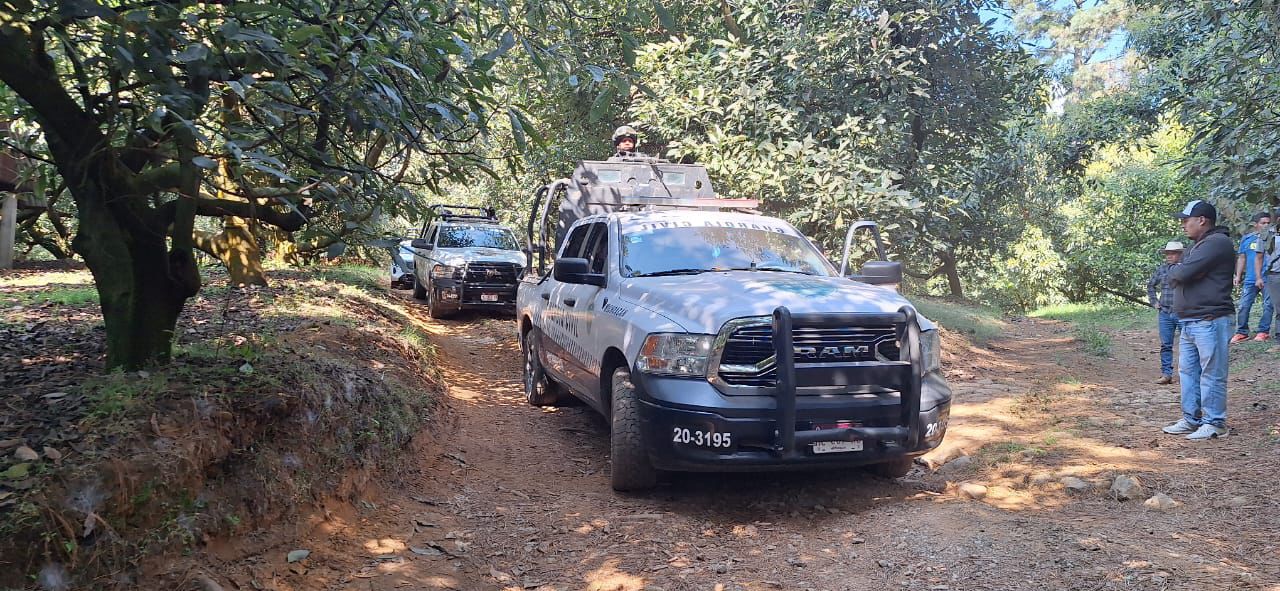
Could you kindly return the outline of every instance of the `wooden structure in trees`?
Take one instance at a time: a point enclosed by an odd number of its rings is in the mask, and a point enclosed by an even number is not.
[[[18,179],[16,159],[6,152],[0,151],[0,196],[3,200],[3,205],[0,209],[0,269],[12,269],[14,261],[14,248],[16,236],[18,201],[17,203],[17,183]]]

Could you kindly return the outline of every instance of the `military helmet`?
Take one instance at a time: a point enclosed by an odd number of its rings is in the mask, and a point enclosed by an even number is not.
[[[626,125],[617,128],[614,132],[612,138],[613,145],[617,145],[621,139],[629,137],[634,141],[638,141],[638,134],[634,128]]]

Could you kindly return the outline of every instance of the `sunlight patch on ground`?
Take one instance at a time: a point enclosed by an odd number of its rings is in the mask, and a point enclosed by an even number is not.
[[[380,539],[372,539],[365,542],[364,548],[371,553],[376,554],[389,554],[401,552],[407,549],[407,545],[401,540],[390,538],[384,538]]]
[[[469,401],[477,400],[483,397],[482,393],[476,391],[468,388],[456,386],[452,386],[448,388],[448,395],[452,398],[460,400]]]
[[[644,578],[624,572],[618,569],[618,559],[611,559],[600,567],[586,574],[584,580],[587,584],[587,591],[642,591],[647,586]]]
[[[6,278],[0,277],[0,288],[23,287],[39,287],[56,284],[65,285],[84,285],[93,283],[93,278],[90,272],[86,271],[52,272],[48,272],[12,277]]]

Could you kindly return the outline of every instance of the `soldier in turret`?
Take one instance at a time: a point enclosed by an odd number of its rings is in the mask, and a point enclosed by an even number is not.
[[[613,134],[612,139],[615,151],[611,158],[642,158],[646,156],[636,150],[638,143],[638,134],[634,128],[625,125],[616,129]]]

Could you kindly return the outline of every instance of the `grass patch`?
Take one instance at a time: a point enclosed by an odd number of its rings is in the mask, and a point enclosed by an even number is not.
[[[1080,326],[1125,330],[1155,327],[1155,313],[1153,309],[1131,305],[1101,304],[1061,304],[1042,308],[1027,314],[1033,318],[1065,321]]]
[[[316,278],[329,282],[344,284],[368,291],[376,291],[381,292],[386,290],[389,283],[389,276],[385,270],[379,267],[353,264],[346,264],[335,266],[313,268]]]
[[[411,326],[405,326],[397,335],[398,339],[407,345],[413,348],[424,351],[432,350],[433,346],[429,342],[425,334],[420,330]]]
[[[1110,335],[1094,327],[1079,326],[1074,330],[1075,338],[1084,345],[1087,352],[1091,355],[1104,358],[1109,357],[1112,351],[1112,340]]]
[[[12,292],[3,296],[3,300],[7,300],[13,304],[30,305],[38,305],[48,303],[67,306],[83,306],[98,303],[98,294],[95,287],[89,286],[51,285],[39,291],[30,291]]]
[[[1155,314],[1151,309],[1132,305],[1102,304],[1060,304],[1039,309],[1030,313],[1029,317],[1069,322],[1075,326],[1074,335],[1089,354],[1099,357],[1110,357],[1114,345],[1109,332],[1155,328]]]
[[[215,337],[175,345],[175,358],[186,358],[204,360],[224,360],[228,359],[241,360],[247,362],[255,362],[262,358],[267,352],[267,348],[275,344],[274,335],[264,332],[251,334],[247,337],[239,336]]]
[[[1043,447],[1010,441],[985,445],[976,452],[976,456],[989,465],[996,465],[1028,460],[1047,456],[1049,452]]]
[[[993,309],[970,303],[962,303],[932,298],[913,297],[912,301],[923,315],[943,326],[948,330],[965,334],[976,343],[982,345],[1000,336],[1007,327],[999,312]]]
[[[1238,372],[1251,369],[1260,364],[1265,368],[1270,364],[1274,364],[1277,357],[1276,353],[1271,351],[1272,342],[1256,343],[1251,341],[1247,341],[1231,347],[1231,372]],[[1259,387],[1267,391],[1280,392],[1280,382],[1272,380],[1263,380]]]
[[[166,391],[169,386],[169,378],[165,373],[131,372],[116,371],[109,374],[91,377],[78,387],[87,394],[86,398],[89,403],[86,415],[91,423],[104,425],[124,425],[123,419],[131,413],[138,405],[148,404],[159,394]]]

